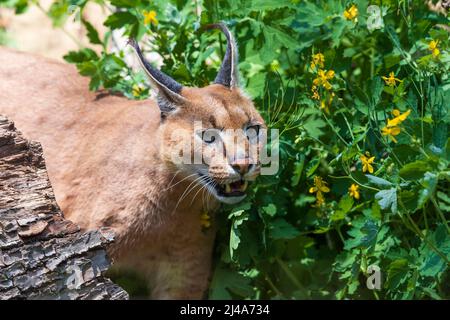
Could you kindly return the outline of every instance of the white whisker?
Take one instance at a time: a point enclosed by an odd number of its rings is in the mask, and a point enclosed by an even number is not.
[[[178,206],[187,195],[197,186],[198,186],[197,182],[203,178],[201,175],[200,177],[198,177],[191,182],[181,196],[176,205],[173,211],[175,211],[178,207]],[[194,185],[191,189],[191,185],[194,184]]]
[[[173,185],[170,186],[166,189],[162,191],[166,191],[172,188],[180,183],[193,176],[196,176],[197,174],[198,173],[194,173],[192,174],[187,176],[181,180],[177,182]]]

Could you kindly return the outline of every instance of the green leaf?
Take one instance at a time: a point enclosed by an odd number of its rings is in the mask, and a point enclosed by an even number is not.
[[[289,0],[252,0],[250,5],[249,6],[249,11],[256,11],[261,10],[268,11],[277,9],[282,8],[290,7],[294,7],[293,1]]]
[[[388,69],[398,64],[401,60],[401,56],[397,54],[389,54],[384,56],[385,67]]]
[[[386,209],[390,208],[392,213],[396,213],[397,211],[397,190],[396,188],[392,188],[387,190],[382,190],[380,191],[375,194],[375,199],[377,199],[380,206],[383,210]]]
[[[99,37],[99,35],[96,29],[87,21],[83,19],[82,20],[83,25],[86,27],[87,32],[87,36],[91,43],[94,44],[102,44],[102,42]]]
[[[259,73],[258,75],[251,77],[248,81],[247,88],[246,88],[249,94],[253,97],[259,97],[263,94],[265,85],[266,85],[266,74],[264,73]]]
[[[337,20],[333,25],[333,29],[330,33],[331,38],[332,42],[332,47],[334,48],[338,46],[341,42],[343,33],[345,32],[348,25],[347,21],[343,20]]]
[[[67,1],[54,1],[48,10],[47,14],[51,19],[53,23],[53,26],[62,26],[65,22],[66,21],[70,11],[69,8],[69,2]]]
[[[355,248],[369,248],[374,246],[376,241],[378,230],[378,226],[376,222],[370,219],[363,222],[359,221],[355,221],[354,227],[347,233],[353,238],[345,241],[344,249],[348,250]]]
[[[139,3],[139,1],[135,0],[110,0],[111,4],[116,7],[131,8],[132,8],[136,7]]]
[[[99,58],[95,51],[92,51],[94,50],[88,48],[84,48],[84,49],[77,51],[71,51],[63,57],[67,62],[72,63],[79,63],[94,60],[98,60]]]
[[[290,35],[284,31],[267,25],[266,24],[263,30],[266,39],[271,39],[272,37],[273,44],[277,47],[283,46],[290,49],[295,49],[296,45],[298,41]],[[274,49],[273,47],[272,50]]]
[[[233,299],[233,294],[237,295],[241,298],[252,296],[253,292],[253,288],[250,283],[250,279],[245,277],[239,273],[229,269],[224,266],[218,266],[213,275],[210,287],[210,291],[209,298],[214,300],[219,299],[221,300],[226,299],[226,300]]]
[[[438,181],[438,178],[436,174],[430,172],[426,172],[423,179],[421,179],[421,185],[424,187],[420,190],[419,195],[419,197],[417,202],[417,206],[421,209],[434,193],[436,189]]]
[[[89,83],[89,90],[94,91],[98,90],[100,87],[102,82],[101,79],[98,74],[94,74],[96,75],[91,76],[91,79]]]
[[[429,297],[435,300],[442,300],[442,298],[436,291],[431,288],[425,287],[424,287],[420,289],[425,292]]]
[[[387,287],[391,290],[393,290],[399,287],[399,286],[407,281],[409,277],[409,269],[408,260],[406,259],[397,259],[390,263],[388,270],[387,277]]]
[[[439,207],[442,211],[446,212],[450,212],[450,197],[446,194],[444,192],[438,191],[437,193],[437,197],[439,200]]]
[[[435,146],[439,148],[443,148],[444,147],[448,137],[448,123],[446,123],[442,121],[442,122],[437,123],[433,129],[433,142]]]
[[[304,154],[300,154],[300,159],[299,161],[295,163],[294,174],[291,179],[291,186],[295,187],[296,186],[297,186],[300,180],[302,175],[305,162],[305,156]]]
[[[421,253],[422,264],[420,270],[422,276],[435,277],[439,274],[443,272],[448,268],[447,263],[436,251],[432,249],[425,243],[423,243],[420,251]],[[450,260],[450,235],[447,231],[446,227],[442,224],[439,224],[435,231],[427,235],[427,239],[432,243],[434,247]]]
[[[346,195],[339,200],[338,209],[334,212],[330,218],[333,221],[338,221],[344,219],[346,214],[350,211],[353,205],[353,200],[350,196]]]
[[[320,160],[318,159],[314,159],[314,160],[310,162],[307,166],[306,178],[312,176],[319,166],[320,164]]]
[[[96,63],[92,61],[87,61],[77,64],[78,71],[79,71],[81,75],[86,76],[92,76],[96,75],[98,70],[97,67]]]
[[[243,222],[248,220],[248,214],[246,214],[243,210],[239,210],[239,211],[234,212],[234,217],[232,221],[232,225],[230,231],[229,248],[230,252],[230,256],[233,260],[234,255],[234,251],[238,248],[241,241],[241,232],[239,228],[243,223]]]
[[[324,130],[321,129],[326,126],[326,122],[322,119],[311,116],[305,122],[303,126],[303,127],[306,131],[308,135],[316,139],[318,139],[325,134]]]
[[[271,222],[269,228],[270,234],[273,239],[292,239],[300,235],[300,232],[293,226],[285,220],[280,218]]]
[[[388,181],[384,179],[368,174],[364,175],[368,178],[369,182],[370,182],[376,185],[381,186],[392,186],[391,182]]]
[[[277,211],[277,209],[275,205],[271,203],[271,204],[268,205],[264,207],[262,207],[263,211],[268,215],[272,217],[276,215]]]
[[[291,50],[295,49],[295,46],[298,41],[290,36],[290,35],[283,30],[263,24],[258,22],[254,22],[254,24],[260,24],[260,28],[262,29],[264,36],[264,42],[263,46],[259,51],[259,55],[263,64],[268,64],[272,62],[279,54],[277,51],[282,47],[288,48]]]
[[[126,66],[125,62],[115,55],[113,54],[107,54],[109,55],[105,55],[100,65],[102,72],[106,75],[111,75],[116,74],[123,70]]]
[[[295,202],[295,206],[298,207],[303,207],[307,204],[310,203],[310,204],[315,202],[316,200],[317,199],[313,196],[310,196],[302,194],[301,194],[297,200]]]
[[[308,27],[318,27],[323,25],[327,20],[329,15],[322,7],[315,4],[311,2],[302,1],[299,5],[297,18],[298,22],[307,24]]]
[[[381,214],[380,206],[379,206],[378,202],[373,202],[372,205],[371,210],[371,214],[373,218],[377,220],[381,220],[382,217]]]
[[[355,144],[348,148],[346,149],[342,155],[342,160],[345,162],[354,158],[359,152],[358,148],[356,144]]]
[[[113,29],[116,29],[121,28],[127,25],[130,25],[136,22],[137,20],[136,16],[135,16],[129,12],[125,11],[127,12],[117,12],[109,16],[105,22],[104,21],[104,25]]]
[[[243,214],[245,211],[250,209],[252,204],[251,202],[247,200],[248,201],[244,201],[236,205],[235,205],[231,208],[231,212],[228,217],[229,219],[233,217],[237,217]]]
[[[371,92],[372,104],[373,106],[377,105],[380,100],[382,92],[384,87],[382,79],[380,77],[376,77],[372,79],[371,79],[368,84]]]
[[[399,174],[403,179],[410,180],[417,180],[423,177],[424,173],[430,169],[430,166],[428,162],[423,160],[419,160],[406,164],[400,169]]]

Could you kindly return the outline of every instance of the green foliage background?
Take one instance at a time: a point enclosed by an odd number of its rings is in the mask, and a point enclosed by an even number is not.
[[[251,94],[270,127],[280,129],[280,170],[276,176],[262,176],[254,186],[245,202],[236,207],[223,209],[219,217],[221,226],[215,253],[215,268],[209,294],[210,299],[346,299],[450,299],[448,266],[450,259],[448,137],[450,90],[450,69],[448,18],[429,10],[424,1],[392,0],[377,1],[223,0],[184,1],[178,0],[94,0],[111,11],[104,26],[138,38],[146,50],[157,52],[163,57],[163,70],[185,85],[205,86],[213,80],[224,52],[224,39],[216,33],[202,31],[202,25],[223,20],[232,28],[239,44],[240,68],[245,89]],[[111,52],[111,31],[102,40],[92,25],[81,18],[80,12],[89,0],[63,0],[55,2],[48,13],[57,27],[67,19],[77,19],[86,26],[92,47],[102,48],[101,55],[86,47],[66,55],[65,60],[76,65],[80,73],[91,78],[90,89],[104,88],[122,92],[130,98],[147,98],[149,91],[143,75],[131,72],[124,61],[123,47],[117,52]],[[324,54],[324,70],[335,70],[329,91],[318,85],[319,100],[313,99],[311,89],[318,70],[310,65],[313,54]],[[380,134],[393,109],[412,112],[401,124],[397,143]],[[381,290],[368,290],[366,284],[369,265],[378,265],[382,274]],[[320,204],[309,189],[314,186],[314,177],[321,177],[328,185],[330,192],[324,192],[324,203]],[[366,10],[370,4],[381,7],[382,24],[373,31],[368,23],[374,15]],[[1,5],[15,7],[18,15],[34,2],[25,0],[0,0]],[[363,172],[360,157],[368,152],[374,157],[374,173]],[[144,24],[144,10],[156,10],[158,24]],[[359,9],[356,19],[347,20],[342,13],[353,4]],[[390,87],[383,80],[391,71],[401,81]],[[350,197],[348,190],[352,183],[359,186],[360,199]],[[439,55],[434,56],[429,48],[430,40],[438,41]]]

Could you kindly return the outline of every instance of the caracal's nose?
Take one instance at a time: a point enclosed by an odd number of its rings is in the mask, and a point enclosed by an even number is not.
[[[240,159],[242,160],[237,160],[231,165],[234,170],[238,173],[242,175],[243,175],[249,172],[249,171],[253,165],[253,164],[250,163],[249,159]]]

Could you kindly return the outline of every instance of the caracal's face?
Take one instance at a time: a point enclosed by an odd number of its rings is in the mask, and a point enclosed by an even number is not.
[[[182,95],[189,102],[165,118],[161,127],[163,138],[162,152],[165,160],[171,163],[190,180],[194,181],[202,186],[218,200],[224,203],[233,204],[238,202],[245,198],[249,181],[253,181],[260,173],[260,154],[266,140],[266,125],[250,99],[237,88],[231,89],[218,84],[214,84],[203,88],[183,88]]]
[[[235,39],[224,22],[203,26],[207,29],[219,29],[227,38],[227,46],[223,60],[213,85],[202,88],[191,88],[185,87],[151,65],[145,58],[137,42],[133,38],[128,41],[134,49],[141,65],[146,73],[152,86],[157,92],[158,105],[161,111],[162,122],[160,127],[162,138],[161,153],[165,162],[170,164],[185,175],[184,179],[190,179],[202,186],[219,201],[230,204],[237,203],[245,197],[248,183],[256,178],[260,171],[260,152],[266,139],[266,127],[262,118],[256,110],[252,102],[239,88],[238,53]]]

